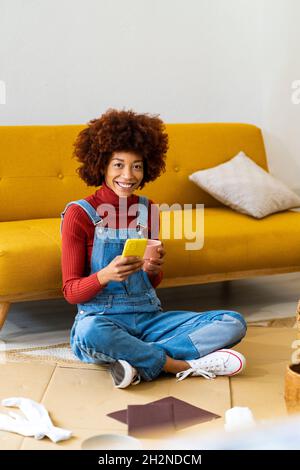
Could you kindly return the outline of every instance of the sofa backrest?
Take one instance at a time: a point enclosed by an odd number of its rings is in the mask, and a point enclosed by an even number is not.
[[[77,135],[85,126],[81,125],[58,125],[56,126],[0,126],[0,220],[4,221],[59,217],[67,202],[85,197],[94,192],[97,188],[87,186],[79,177],[75,170],[79,165],[78,161],[72,157],[73,145]],[[166,125],[169,136],[169,149],[166,170],[155,182],[147,184],[140,192],[158,203],[166,203],[170,205],[177,202],[182,205],[186,203],[194,204],[203,202],[207,207],[222,205],[199,188],[188,179],[188,175],[197,170],[215,166],[228,160],[242,150],[259,165],[267,170],[267,165],[263,139],[260,129],[253,125],[229,123],[196,123],[194,124],[170,124]]]

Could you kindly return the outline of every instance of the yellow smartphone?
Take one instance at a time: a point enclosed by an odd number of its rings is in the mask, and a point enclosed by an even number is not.
[[[143,258],[148,240],[146,239],[127,239],[125,243],[124,248],[122,253],[122,257],[131,256],[137,256]]]

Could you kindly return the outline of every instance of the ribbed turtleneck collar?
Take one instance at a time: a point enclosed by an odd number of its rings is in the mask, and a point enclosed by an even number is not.
[[[119,206],[119,202],[121,198],[109,187],[107,186],[106,182],[103,182],[102,186],[95,192],[95,196],[98,204],[103,203],[103,202],[111,204],[115,207],[118,208]],[[127,207],[137,202],[139,197],[133,194],[127,198]]]

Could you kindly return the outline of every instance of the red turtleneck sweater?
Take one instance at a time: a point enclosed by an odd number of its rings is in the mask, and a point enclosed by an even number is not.
[[[62,256],[61,260],[62,266],[63,290],[64,296],[69,303],[74,304],[86,302],[90,300],[103,289],[97,277],[97,273],[90,274],[90,265],[94,235],[94,226],[87,214],[79,205],[72,204],[67,210],[64,216],[62,235]],[[119,228],[119,197],[105,184],[92,195],[85,198],[95,209],[101,204],[108,203],[114,205],[116,212],[116,226],[111,228]],[[148,276],[154,288],[158,286],[162,279],[162,271],[158,275]],[[132,204],[138,203],[138,195],[131,195],[127,200],[127,205],[128,209]],[[151,205],[153,202],[149,199],[148,228],[150,238]],[[134,215],[127,217],[127,226],[137,217]]]

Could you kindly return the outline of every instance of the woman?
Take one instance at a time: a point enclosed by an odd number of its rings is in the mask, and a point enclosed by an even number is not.
[[[78,311],[71,332],[71,346],[75,355],[84,362],[109,364],[114,384],[118,389],[139,383],[141,379],[148,381],[155,379],[161,372],[176,374],[179,381],[190,375],[214,378],[218,375],[235,375],[245,367],[245,358],[239,353],[228,348],[239,342],[246,334],[246,323],[240,314],[233,311],[219,310],[203,312],[181,311],[164,311],[154,289],[162,281],[162,269],[165,253],[163,245],[158,250],[159,258],[152,258],[148,261],[133,257],[121,257],[126,238],[158,238],[158,230],[154,236],[152,220],[159,220],[159,213],[148,199],[134,195],[135,190],[156,179],[165,168],[165,159],[168,147],[168,138],[162,121],[157,116],[110,109],[99,118],[91,120],[76,140],[74,153],[81,165],[78,171],[79,175],[88,185],[95,186],[103,185],[94,194],[84,199],[70,202],[61,214],[63,292],[67,301],[77,305]],[[131,211],[135,206],[145,210]]]

